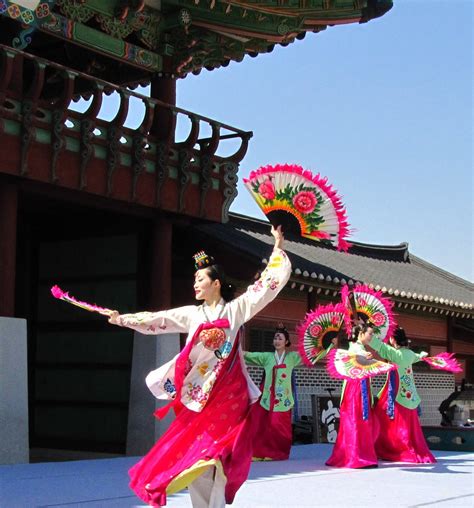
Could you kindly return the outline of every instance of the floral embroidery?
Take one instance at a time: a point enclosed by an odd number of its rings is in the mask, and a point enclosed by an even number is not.
[[[220,360],[214,365],[214,366],[211,372],[217,376],[222,369],[224,365],[224,361]]]
[[[201,363],[197,368],[197,369],[201,376],[204,376],[207,371],[209,367],[208,363]]]
[[[168,378],[167,379],[163,386],[166,393],[170,394],[173,397],[177,396],[176,395],[176,391],[175,386],[172,381]]]
[[[184,369],[184,376],[186,377],[192,369],[193,365],[193,364],[190,358],[188,358],[186,365]]]
[[[200,385],[193,383],[189,383],[188,386],[187,394],[190,399],[194,401],[198,402],[202,405],[204,405],[207,401],[209,397],[209,393],[205,393]]]

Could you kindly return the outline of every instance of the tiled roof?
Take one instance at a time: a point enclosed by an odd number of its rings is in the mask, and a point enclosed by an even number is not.
[[[451,314],[474,318],[474,284],[453,275],[409,253],[407,243],[396,246],[383,246],[371,245],[354,242],[348,253],[341,252],[300,237],[287,237],[285,241],[285,249],[291,259],[293,268],[291,287],[312,291],[316,287],[333,287],[335,291],[342,285],[347,284],[351,285],[359,281],[368,284],[394,298],[399,302],[408,302],[411,308],[432,309],[436,312],[451,309]],[[241,251],[265,261],[273,241],[267,222],[236,214],[230,214],[230,221],[226,224],[205,224],[198,227],[201,232],[223,240],[233,245]]]

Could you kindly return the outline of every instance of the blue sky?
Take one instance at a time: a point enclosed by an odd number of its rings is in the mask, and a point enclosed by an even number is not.
[[[296,163],[327,176],[343,196],[356,241],[392,245],[407,241],[412,253],[448,271],[467,279],[473,279],[472,78],[472,27],[473,3],[469,0],[395,0],[393,9],[383,17],[365,24],[333,27],[285,47],[276,47],[273,52],[216,70],[178,81],[177,104],[181,107],[254,133],[248,152],[241,164],[240,180],[258,166],[277,163]],[[258,217],[264,217],[240,181],[239,194],[230,210]]]
[[[232,211],[260,218],[264,216],[241,183],[251,170],[267,164],[295,163],[326,176],[343,197],[355,241],[386,245],[409,243],[410,252],[452,273],[469,280],[474,279],[473,238],[473,94],[473,0],[394,0],[395,7],[384,16],[368,23],[332,27],[285,47],[277,46],[272,53],[246,58],[240,63],[232,62],[228,67],[187,77],[177,82],[177,106],[254,133],[246,156],[240,166],[239,194],[231,207]],[[132,128],[141,121],[144,109],[132,106],[126,124]],[[112,96],[105,101],[102,117],[115,116]],[[186,138],[189,125],[178,123],[178,140]]]

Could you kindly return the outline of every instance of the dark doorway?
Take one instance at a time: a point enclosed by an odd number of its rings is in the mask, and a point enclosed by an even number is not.
[[[17,316],[27,318],[28,327],[30,446],[33,461],[68,457],[64,451],[125,454],[133,338],[132,330],[111,327],[102,316],[82,310],[55,299],[50,295],[50,287],[55,284],[80,299],[96,303],[125,312],[134,311],[137,306],[137,279],[141,221],[95,209],[83,208],[32,196],[23,196],[20,203],[18,241]]]

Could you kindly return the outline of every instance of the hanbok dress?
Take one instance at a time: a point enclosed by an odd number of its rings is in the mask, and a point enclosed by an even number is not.
[[[369,379],[355,380],[344,381],[340,407],[340,421],[338,434],[332,453],[326,464],[333,467],[352,468],[377,467],[377,456],[375,452],[374,443],[377,432],[376,422],[373,412],[371,386]],[[349,342],[349,352],[359,354],[365,354],[366,350],[360,342]]]
[[[374,411],[375,416],[379,423],[379,433],[374,445],[378,458],[389,461],[415,463],[434,463],[436,460],[428,447],[421,428],[418,413],[418,409],[421,401],[416,389],[413,374],[413,364],[421,360],[426,353],[418,354],[407,348],[397,349],[375,338],[371,338],[370,346],[378,352],[381,357],[395,364],[397,368],[388,373],[386,382],[379,395],[379,399]]]
[[[256,430],[253,442],[253,458],[263,460],[288,460],[292,443],[292,409],[294,405],[294,401],[291,382],[293,369],[301,364],[301,356],[295,352],[285,352],[280,358],[276,351],[274,353],[266,352],[248,352],[243,355],[247,364],[264,367],[265,373],[263,392],[260,401],[252,407],[252,416]]]
[[[258,399],[260,392],[251,380],[246,368],[239,342],[239,328],[272,301],[288,281],[292,266],[283,250],[275,248],[261,277],[240,296],[226,304],[223,300],[213,309],[206,305],[184,307],[152,313],[125,314],[119,317],[119,324],[145,334],[176,333],[188,333],[185,347],[176,357],[147,376],[146,383],[156,398],[172,401],[156,413],[161,418],[171,406],[177,415],[167,430],[143,459],[130,469],[131,487],[140,498],[151,506],[165,506],[167,495],[189,486],[202,475],[201,481],[213,470],[212,485],[225,485],[225,503],[232,503],[237,490],[247,478],[252,456],[252,424],[249,413],[251,403]]]

